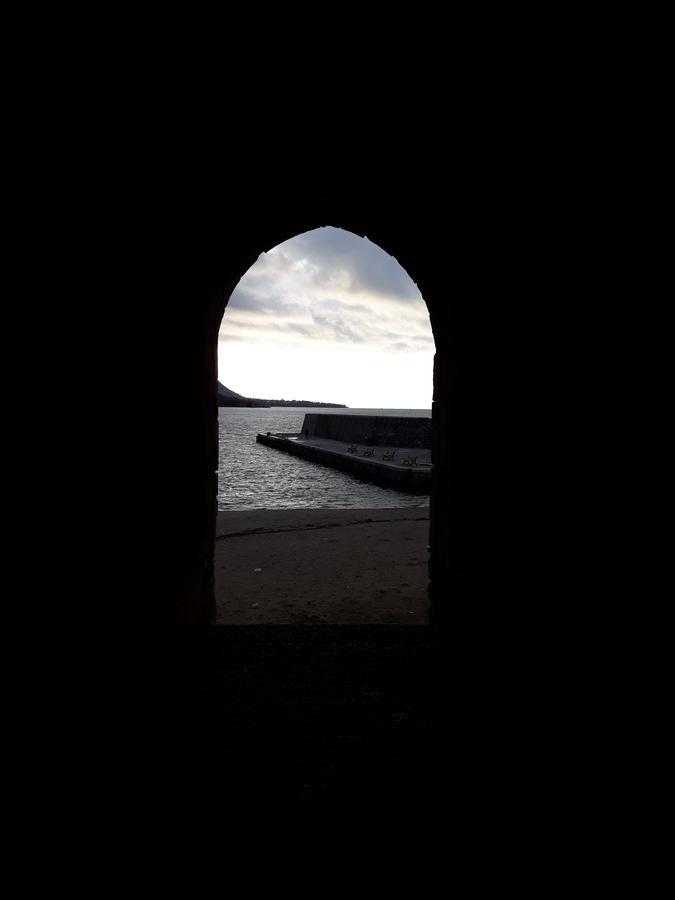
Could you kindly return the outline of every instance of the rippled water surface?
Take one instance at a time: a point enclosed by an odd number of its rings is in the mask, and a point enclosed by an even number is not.
[[[251,408],[219,408],[219,437],[218,510],[306,508],[379,508],[428,507],[428,497],[407,494],[361,481],[346,473],[304,460],[256,443],[256,433],[261,432],[300,432],[305,413],[312,412],[326,413],[327,409]],[[328,411],[345,414],[430,416],[430,410],[400,410],[346,409]]]

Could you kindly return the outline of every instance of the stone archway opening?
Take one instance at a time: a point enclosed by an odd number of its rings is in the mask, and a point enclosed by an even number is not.
[[[322,227],[298,234],[262,253],[228,296],[218,339],[218,466],[214,572],[215,624],[424,624],[428,623],[429,501],[431,477],[431,429],[434,344],[428,309],[415,283],[395,258],[366,238],[340,228]],[[284,449],[255,438],[283,434]],[[341,452],[341,462],[325,451]]]

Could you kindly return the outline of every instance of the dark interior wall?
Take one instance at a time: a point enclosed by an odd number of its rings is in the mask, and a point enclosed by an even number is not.
[[[434,407],[435,492],[432,501],[432,617],[467,634],[544,622],[554,625],[583,604],[585,618],[600,621],[625,585],[664,571],[672,528],[671,430],[667,415],[672,330],[663,263],[667,239],[650,216],[654,189],[667,196],[657,88],[648,95],[611,90],[601,122],[593,114],[595,95],[530,79],[454,79],[441,58],[422,60],[391,51],[357,57],[333,50],[317,58],[278,51],[255,64],[244,54],[188,67],[143,62],[98,54],[93,46],[85,59],[61,57],[50,67],[17,66],[15,101],[21,121],[12,178],[13,256],[20,275],[9,353],[17,401],[12,405],[9,444],[17,562],[24,587],[14,601],[57,622],[69,618],[141,623],[208,621],[216,453],[215,354],[217,332],[227,296],[259,253],[300,232],[329,223],[365,235],[395,256],[416,282],[429,306],[436,344]],[[613,129],[637,116],[650,153],[633,152],[628,182],[626,144],[612,143]]]

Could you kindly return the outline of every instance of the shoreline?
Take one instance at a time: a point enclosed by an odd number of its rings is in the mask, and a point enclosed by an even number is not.
[[[429,506],[409,508],[251,510],[219,512],[217,517],[215,563],[216,611],[215,624],[428,624],[428,554]]]

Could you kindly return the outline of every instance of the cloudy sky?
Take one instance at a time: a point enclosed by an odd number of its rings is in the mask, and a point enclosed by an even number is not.
[[[264,253],[240,280],[228,303],[220,330],[218,351],[219,381],[244,396],[344,403],[351,407],[413,408],[427,409],[431,406],[434,345],[427,308],[414,282],[396,260],[369,240],[340,229],[325,227],[301,234]]]

